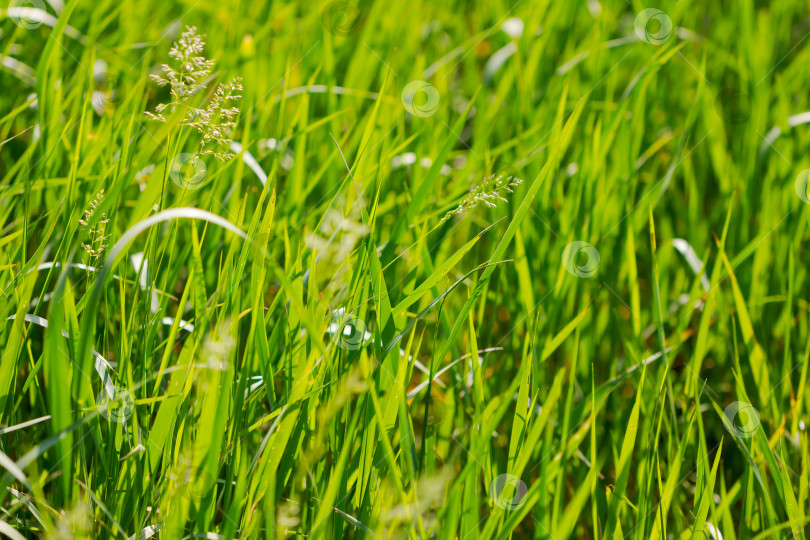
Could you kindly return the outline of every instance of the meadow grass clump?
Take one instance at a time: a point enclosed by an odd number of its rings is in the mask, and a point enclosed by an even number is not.
[[[808,449],[810,340],[808,183],[810,131],[808,12],[802,1],[679,1],[649,7],[617,0],[578,2],[211,1],[32,1],[0,7],[0,534],[9,538],[517,539],[750,540],[806,538],[810,511],[810,453]]]

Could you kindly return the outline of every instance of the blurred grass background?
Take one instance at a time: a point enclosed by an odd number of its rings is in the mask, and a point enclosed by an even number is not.
[[[808,223],[810,4],[806,0],[674,2],[653,6],[620,1],[198,2],[31,0],[0,11],[0,344],[1,533],[12,538],[287,538],[740,538],[804,538],[808,509],[808,274]],[[144,115],[169,96],[151,80],[186,25],[206,35],[205,56],[217,60],[207,90],[191,98],[199,106],[209,100],[216,83],[242,76],[242,99],[228,162],[204,157],[204,181],[192,187],[173,181],[168,169],[177,155],[194,149],[196,136],[175,117],[156,123]],[[471,196],[492,190],[492,174],[521,180],[513,192],[472,205]]]

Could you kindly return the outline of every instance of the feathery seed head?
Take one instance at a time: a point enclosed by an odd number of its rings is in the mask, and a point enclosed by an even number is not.
[[[481,183],[472,187],[469,191],[468,195],[459,203],[458,207],[452,210],[448,211],[442,219],[443,222],[456,215],[467,213],[479,204],[483,204],[489,208],[493,208],[497,206],[498,202],[506,202],[505,194],[513,192],[515,188],[522,183],[522,179],[513,176],[495,175],[493,174],[484,179]]]
[[[105,242],[110,236],[105,234],[106,224],[110,221],[106,217],[106,213],[102,213],[99,221],[87,229],[90,220],[103,201],[104,195],[103,188],[90,202],[84,213],[84,217],[78,221],[87,230],[90,242],[81,244],[83,248],[91,258],[97,259],[102,256],[107,246]]]
[[[180,125],[192,128],[201,136],[197,149],[191,154],[195,158],[204,155],[211,155],[218,160],[225,161],[235,156],[231,153],[219,151],[217,147],[228,147],[232,141],[230,137],[232,130],[236,125],[235,119],[240,111],[237,102],[241,98],[242,82],[241,77],[234,77],[230,81],[218,85],[208,103],[203,107],[194,107],[186,105],[191,96],[206,88],[204,81],[210,74],[215,62],[206,58],[203,54],[205,43],[205,35],[198,35],[195,27],[188,27],[170,50],[169,56],[176,61],[177,66],[173,67],[167,64],[162,65],[163,75],[150,76],[158,85],[171,87],[171,102],[158,104],[153,112],[145,112],[150,119],[166,122],[163,112],[176,112],[182,105],[185,109]]]

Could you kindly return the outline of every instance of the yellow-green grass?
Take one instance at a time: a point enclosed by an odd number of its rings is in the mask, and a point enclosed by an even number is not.
[[[807,182],[810,159],[810,2],[803,0],[638,3],[619,1],[195,1],[28,0],[0,11],[0,532],[11,538],[499,538],[725,538],[804,538],[810,507],[807,433],[810,326]],[[217,61],[185,104],[204,109],[219,83],[241,76],[240,113],[215,146],[233,159],[198,153],[200,134],[178,110],[158,122],[144,113],[170,101],[169,89],[152,81],[186,25],[207,35],[204,55]]]

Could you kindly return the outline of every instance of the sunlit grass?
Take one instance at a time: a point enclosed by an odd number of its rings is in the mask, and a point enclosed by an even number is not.
[[[0,534],[13,538],[510,538],[725,538],[805,538],[810,483],[807,386],[810,333],[808,226],[810,3],[803,1],[672,2],[654,8],[623,2],[233,2],[33,2],[0,11],[0,452]],[[188,26],[206,35],[204,50],[194,38],[170,57],[170,48]]]

